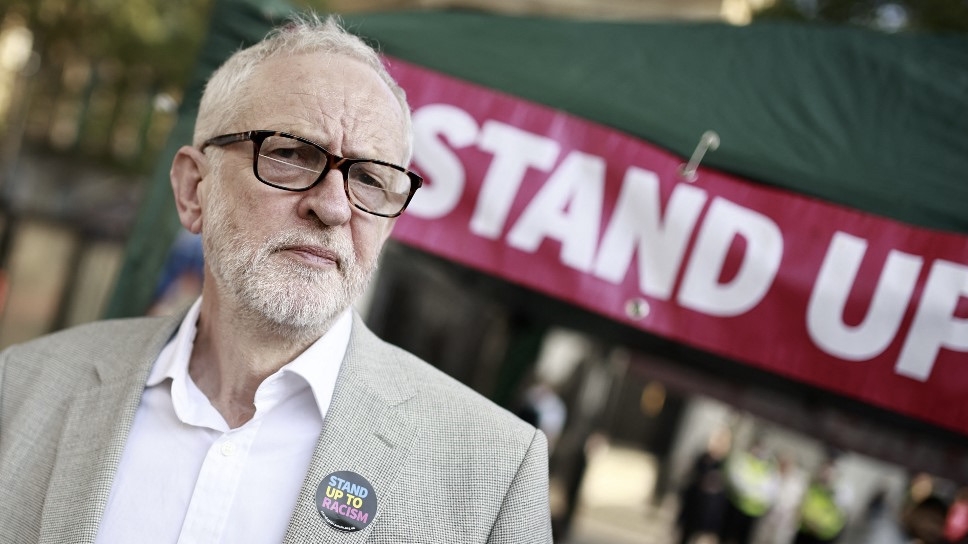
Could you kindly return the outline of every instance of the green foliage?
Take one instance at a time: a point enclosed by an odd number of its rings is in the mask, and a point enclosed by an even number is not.
[[[90,160],[121,170],[145,173],[154,163],[175,120],[173,105],[180,101],[195,72],[200,47],[205,40],[217,1],[223,13],[244,2],[268,7],[269,3],[257,4],[257,0],[0,0],[0,20],[27,26],[34,36],[33,48],[41,61],[27,83],[26,99],[14,107],[25,107],[24,143],[28,146],[45,148],[49,152],[73,154],[77,160]],[[277,0],[278,5],[323,10],[323,0]],[[0,131],[7,129],[7,118],[0,118]]]
[[[28,25],[35,34],[36,42],[35,48],[45,60],[56,63],[66,54],[79,54],[93,60],[114,59],[126,67],[136,65],[149,67],[154,80],[165,86],[179,88],[186,82],[199,46],[204,35],[212,0],[36,0],[25,5],[15,0],[0,0],[0,5],[5,12],[12,9],[27,13]]]

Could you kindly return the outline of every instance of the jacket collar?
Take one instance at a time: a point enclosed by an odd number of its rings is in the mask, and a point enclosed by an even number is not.
[[[349,347],[338,380],[332,404],[326,417],[284,541],[288,543],[313,542],[364,542],[372,529],[374,521],[360,531],[346,533],[329,526],[317,510],[316,496],[320,483],[335,472],[350,471],[366,479],[373,488],[377,504],[375,518],[379,518],[419,435],[419,426],[411,414],[417,391],[413,376],[407,372],[397,351],[377,338],[356,314]]]

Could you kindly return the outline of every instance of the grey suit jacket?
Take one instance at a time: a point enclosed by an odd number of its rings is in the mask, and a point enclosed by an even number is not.
[[[378,339],[357,316],[334,396],[285,536],[285,542],[380,543],[551,543],[546,440],[541,433],[419,359]],[[180,322],[178,317],[108,321],[80,326],[0,352],[0,541],[4,543],[93,543],[111,489],[113,480],[151,365]],[[326,475],[343,470],[359,473],[371,483],[378,499],[376,515],[366,529],[344,533],[326,524],[315,507],[316,486]]]

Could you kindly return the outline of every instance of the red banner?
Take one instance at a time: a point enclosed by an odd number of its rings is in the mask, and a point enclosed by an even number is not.
[[[968,237],[922,229],[702,168],[695,182],[686,182],[678,173],[683,160],[657,147],[604,126],[391,58],[390,70],[407,92],[414,111],[415,166],[428,180],[394,230],[395,239],[607,316],[613,320],[968,434],[968,374],[959,365],[968,365]]]

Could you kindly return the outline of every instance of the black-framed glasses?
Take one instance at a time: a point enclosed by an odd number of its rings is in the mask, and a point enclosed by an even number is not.
[[[213,137],[205,141],[199,149],[203,151],[208,146],[224,146],[243,141],[252,141],[254,145],[253,172],[257,179],[265,184],[282,190],[298,192],[308,190],[316,185],[334,168],[342,173],[344,181],[344,189],[348,199],[357,209],[383,217],[397,217],[404,211],[423,181],[419,175],[395,164],[373,159],[353,159],[336,156],[318,144],[307,139],[283,132],[264,130],[254,130]]]

